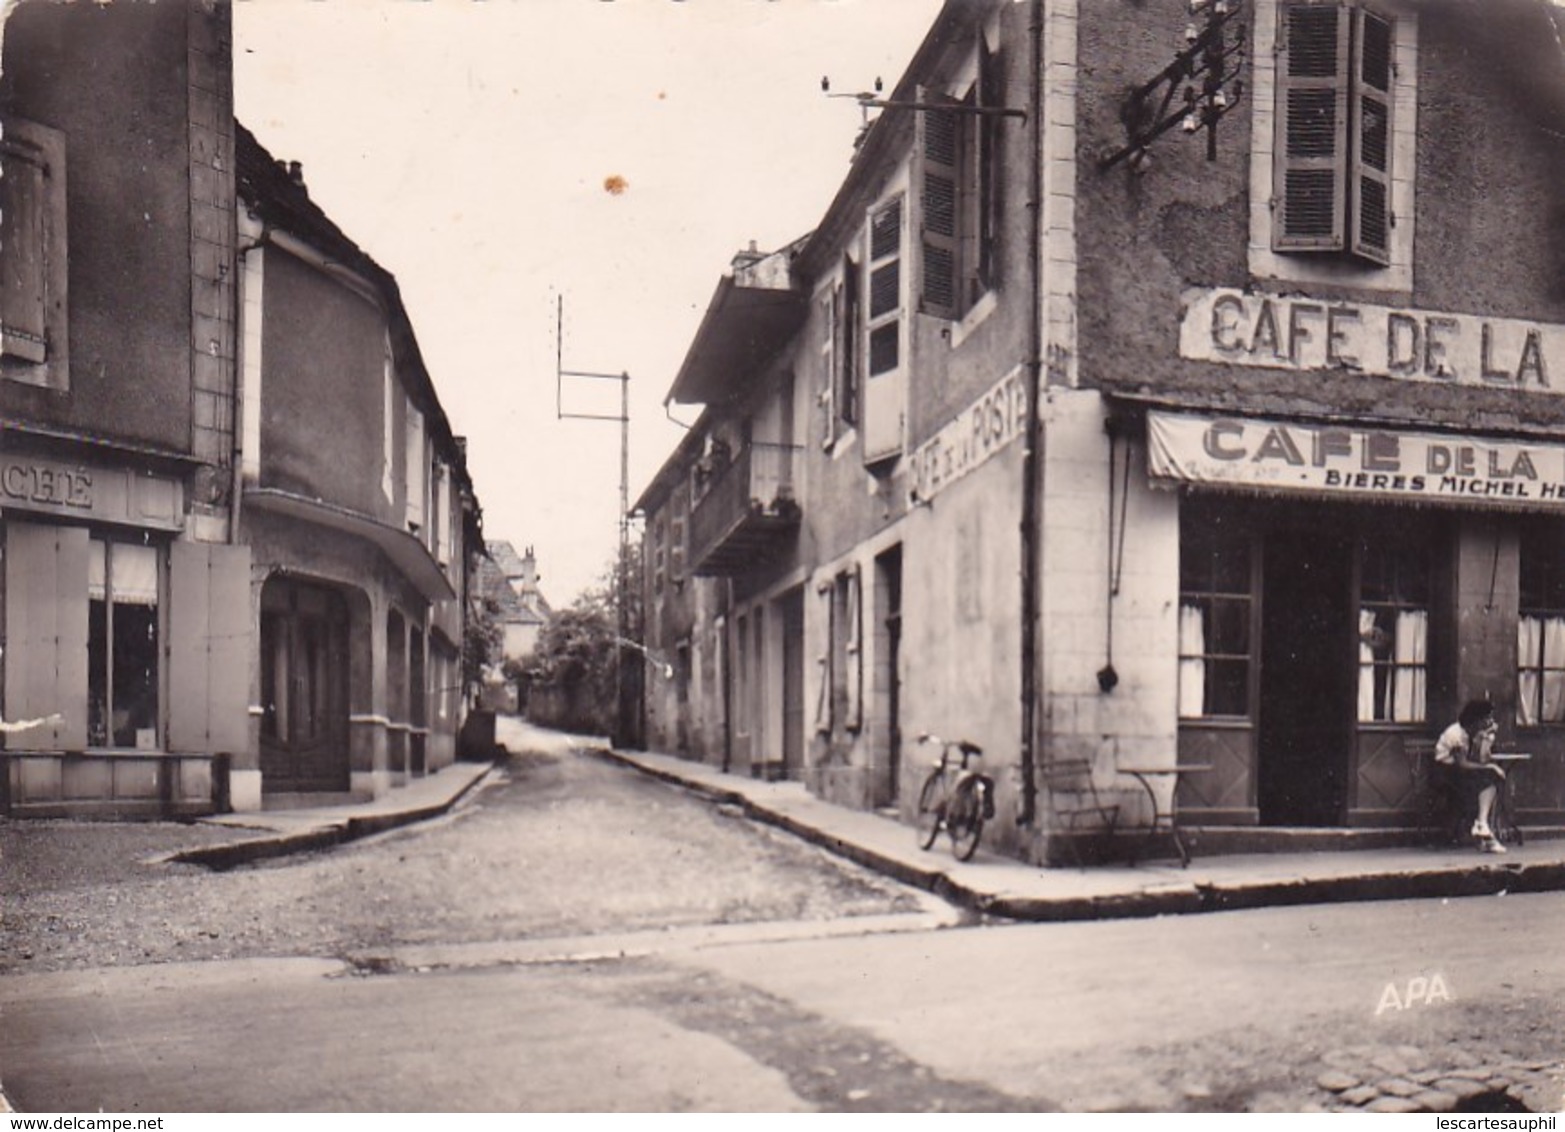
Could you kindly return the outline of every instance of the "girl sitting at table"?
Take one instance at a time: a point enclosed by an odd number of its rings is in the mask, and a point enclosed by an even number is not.
[[[1505,848],[1494,835],[1490,822],[1498,792],[1505,778],[1504,770],[1490,761],[1494,741],[1498,728],[1492,703],[1486,700],[1473,700],[1464,705],[1456,722],[1447,727],[1436,742],[1434,758],[1436,765],[1444,769],[1449,793],[1461,802],[1463,815],[1476,808],[1476,817],[1471,830],[1481,852],[1505,853]]]

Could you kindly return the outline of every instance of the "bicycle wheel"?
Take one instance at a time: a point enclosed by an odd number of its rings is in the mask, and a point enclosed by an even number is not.
[[[937,837],[940,826],[940,799],[943,785],[941,772],[933,771],[926,779],[920,793],[916,818],[917,822],[918,842],[921,849],[927,850],[931,848]]]
[[[960,786],[948,806],[946,823],[950,834],[953,857],[960,861],[969,861],[975,853],[980,841],[984,822],[982,802],[976,782],[970,780]]]

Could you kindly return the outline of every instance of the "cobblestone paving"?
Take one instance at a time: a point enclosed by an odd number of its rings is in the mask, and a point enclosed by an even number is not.
[[[215,874],[196,866],[149,863],[171,849],[254,836],[250,832],[200,825],[0,820],[0,974],[115,965],[282,955],[340,956],[400,944],[540,938],[694,925],[821,919],[920,911],[919,899],[901,886],[775,830],[753,824],[674,788],[567,751],[513,754],[494,784],[475,794],[455,816],[349,845]]]
[[[1328,1111],[1405,1112],[1445,1113],[1456,1111],[1552,1111],[1565,1092],[1565,1060],[1524,1060],[1480,1055],[1463,1050],[1445,1050],[1435,1055],[1416,1045],[1357,1045],[1329,1051],[1320,1058],[1325,1068],[1317,1075],[1315,1084],[1331,1097],[1324,1106]]]

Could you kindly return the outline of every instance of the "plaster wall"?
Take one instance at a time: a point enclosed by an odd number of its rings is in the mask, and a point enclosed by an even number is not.
[[[1178,494],[1149,488],[1144,472],[1145,454],[1139,441],[1117,440],[1111,453],[1102,399],[1096,392],[1055,390],[1045,403],[1040,661],[1041,666],[1043,759],[1091,759],[1098,789],[1116,792],[1133,817],[1144,804],[1144,791],[1132,780],[1116,776],[1116,766],[1174,766],[1177,725]],[[1105,692],[1098,675],[1111,664],[1117,679]]]
[[[62,391],[0,381],[0,411],[50,425],[187,453],[192,449],[192,305],[190,105],[187,20],[218,18],[192,4],[75,4],[25,3],[7,13],[0,83],[0,110],[66,134],[69,388]],[[231,110],[231,91],[220,104]]]
[[[972,741],[985,749],[984,769],[997,779],[997,821],[986,837],[1008,848],[1014,842],[1020,783],[1020,539],[1022,448],[1017,442],[977,470],[946,488],[927,506],[915,508],[904,525],[903,571],[901,732],[904,738],[899,795],[904,816],[912,818],[922,780],[938,750],[917,745],[916,737],[923,732]]]
[[[270,247],[266,253],[262,358],[261,485],[320,498],[399,526],[403,452],[401,397],[394,398],[393,442],[396,510],[382,491],[385,348],[385,320],[380,310],[367,299],[287,253]]]

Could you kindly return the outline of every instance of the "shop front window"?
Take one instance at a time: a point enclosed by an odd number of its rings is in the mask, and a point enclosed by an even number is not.
[[[158,746],[159,571],[157,550],[151,546],[92,539],[89,544],[88,674],[90,746],[154,749]]]
[[[1426,720],[1428,626],[1430,598],[1430,570],[1418,548],[1366,545],[1363,551],[1358,627],[1359,647],[1358,720],[1362,722],[1420,723]]]
[[[1249,717],[1252,652],[1251,544],[1249,534],[1210,528],[1201,529],[1192,524],[1183,533],[1181,551],[1179,634],[1179,712],[1180,718]]]
[[[1520,596],[1518,626],[1518,677],[1517,724],[1524,726],[1565,722],[1565,557],[1557,543],[1532,535],[1523,535],[1520,558]]]

